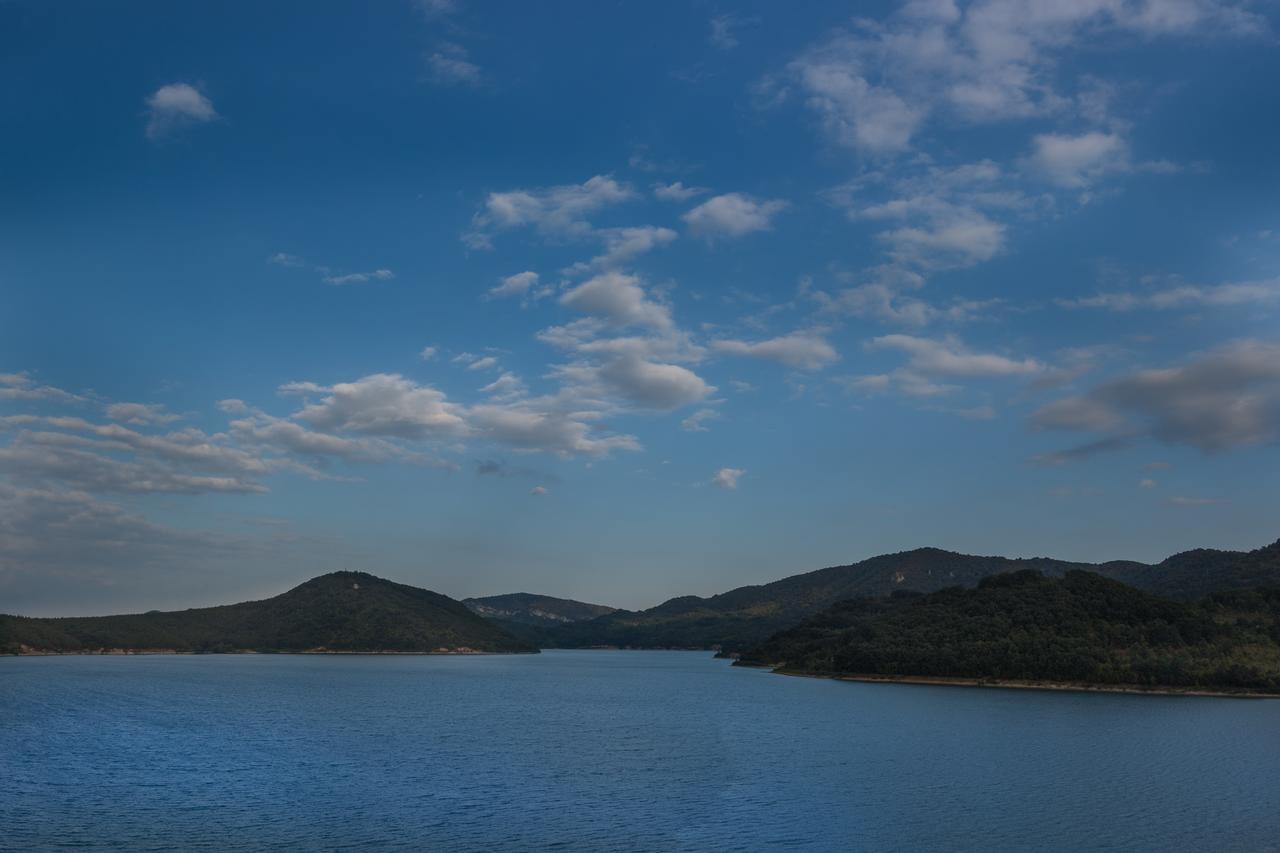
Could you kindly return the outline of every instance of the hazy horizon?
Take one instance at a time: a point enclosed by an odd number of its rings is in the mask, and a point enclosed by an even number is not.
[[[45,617],[184,608],[266,597],[331,570],[356,569],[460,598],[523,591],[635,609],[924,546],[976,554],[1154,562],[1189,548],[1256,549],[1280,537],[1280,238],[1276,10],[1235,2],[1066,4],[1052,9],[995,2],[815,5],[801,15],[771,4],[580,4],[563,16],[536,5],[406,2],[132,7],[0,3],[0,181],[0,611]]]

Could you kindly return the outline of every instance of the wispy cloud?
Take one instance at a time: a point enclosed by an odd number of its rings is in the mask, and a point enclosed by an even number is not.
[[[185,83],[172,83],[160,87],[146,99],[147,115],[146,136],[153,141],[158,141],[184,128],[212,122],[220,118],[209,98],[192,85]]]

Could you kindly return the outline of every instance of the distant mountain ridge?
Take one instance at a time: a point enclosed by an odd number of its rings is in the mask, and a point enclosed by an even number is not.
[[[885,597],[900,589],[928,593],[954,586],[973,587],[987,576],[1031,569],[1056,578],[1072,570],[1086,570],[1150,593],[1191,601],[1211,592],[1280,585],[1280,541],[1250,552],[1200,549],[1176,554],[1155,565],[1126,560],[1094,564],[1040,558],[1013,558],[967,555],[930,547],[873,557],[851,565],[831,567],[788,577],[766,584],[741,587],[709,598],[682,596],[643,611],[619,611],[588,621],[551,628],[538,640],[544,647],[559,645],[569,647],[604,646],[686,648],[713,648],[736,651],[758,643],[841,600],[863,597]]]
[[[460,602],[434,592],[385,580],[363,572],[343,571],[319,576],[273,598],[216,607],[104,617],[36,618],[0,616],[0,653],[125,651],[226,652],[244,651],[382,653],[536,652],[537,648],[519,639],[492,622],[478,616]]]
[[[557,625],[593,619],[617,611],[613,607],[548,596],[525,593],[507,594],[463,599],[462,603],[477,614],[494,620],[540,626]]]

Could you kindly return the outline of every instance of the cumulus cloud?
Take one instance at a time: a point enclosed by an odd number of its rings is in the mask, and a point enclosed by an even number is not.
[[[420,360],[427,361],[432,360],[438,353],[438,348],[435,346],[425,346],[419,353]]]
[[[446,443],[449,447],[458,442],[493,442],[525,451],[540,451],[568,457],[573,455],[604,456],[616,450],[639,450],[639,440],[628,434],[602,434],[592,429],[591,422],[600,418],[600,404],[573,393],[549,397],[527,398],[517,377],[505,373],[481,390],[489,395],[488,401],[469,405],[449,400],[443,392],[396,374],[373,374],[352,382],[325,386],[309,383],[293,383],[280,388],[285,394],[324,395],[318,402],[307,402],[289,418],[318,432],[349,438],[377,437],[394,441]],[[637,395],[652,398],[661,395],[657,387],[645,387],[642,376]],[[486,359],[472,360],[472,366]]]
[[[728,354],[745,356],[776,361],[789,367],[806,370],[818,370],[838,360],[838,354],[821,334],[797,332],[782,336],[756,342],[726,339],[713,341],[711,345],[714,350]]]
[[[1110,434],[1111,439],[1130,440],[1135,437],[1151,437],[1168,443],[1187,445],[1209,452],[1276,443],[1280,436],[1280,345],[1264,341],[1244,340],[1198,356],[1181,366],[1144,370],[1103,383],[1083,395],[1061,399],[1041,407],[1031,418],[1033,427]]]
[[[530,490],[530,494],[534,496],[547,496],[551,493],[547,487],[539,485],[540,486],[535,486]]]
[[[787,202],[780,200],[759,200],[741,193],[729,193],[714,197],[692,209],[682,217],[693,234],[709,238],[736,238],[751,233],[771,229],[772,218],[787,207]]]
[[[560,238],[585,236],[594,230],[586,217],[604,208],[635,198],[634,190],[610,177],[598,175],[583,183],[535,189],[520,189],[489,194],[482,209],[473,219],[472,237],[492,229],[502,230],[530,226],[543,235]]]
[[[643,326],[661,330],[668,329],[673,325],[669,307],[649,299],[640,277],[611,271],[600,274],[564,293],[560,299],[561,304],[590,315],[614,326]]]
[[[740,478],[746,474],[746,469],[722,467],[711,479],[712,484],[721,488],[731,490],[736,489]]]
[[[680,365],[653,362],[627,354],[605,364],[595,370],[595,374],[612,392],[639,406],[662,410],[674,409],[703,400],[716,390],[692,371]]]
[[[900,334],[876,337],[867,344],[872,349],[894,349],[905,353],[909,356],[908,368],[922,376],[948,378],[1018,376],[1034,375],[1045,369],[1042,363],[1030,358],[1019,359],[993,353],[977,353],[970,350],[954,338],[932,339]]]
[[[159,140],[182,128],[212,122],[219,118],[210,100],[192,85],[185,83],[174,83],[160,87],[146,99],[148,118],[146,134],[149,139]]]
[[[945,0],[938,2],[909,2],[883,21],[858,21],[852,29],[838,31],[801,53],[782,73],[765,79],[760,87],[771,105],[785,100],[793,86],[835,142],[873,158],[904,153],[930,121],[972,124],[1065,113],[1096,121],[1106,118],[1097,111],[1097,100],[1083,83],[1079,92],[1057,90],[1054,76],[1064,52],[1110,33],[1135,33],[1149,37],[1255,33],[1266,30],[1266,19],[1236,4],[1211,0],[1149,0],[1145,2],[1040,3],[1033,0],[978,0],[962,8]],[[1082,172],[1069,170],[1053,172],[1066,182]]]
[[[1033,140],[1033,151],[1027,161],[1031,168],[1051,183],[1067,188],[1085,188],[1109,172],[1126,171],[1129,167],[1128,145],[1116,134],[1092,131],[1076,136],[1050,133],[1037,135]]]
[[[428,386],[421,386],[398,374],[374,374],[353,382],[322,386],[306,383],[294,383],[282,386],[281,391],[288,394],[325,394],[321,401],[307,404],[293,418],[325,432],[339,431],[370,435],[420,440],[456,438],[467,434],[467,423],[459,406],[447,400],[444,393]]]

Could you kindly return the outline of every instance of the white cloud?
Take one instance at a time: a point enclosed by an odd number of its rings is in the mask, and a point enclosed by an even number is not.
[[[598,175],[579,185],[568,185],[490,193],[481,212],[474,217],[472,235],[483,234],[486,229],[507,229],[521,227],[532,227],[541,234],[554,237],[581,237],[591,233],[592,227],[586,216],[602,209],[635,198],[635,191],[610,177]]]
[[[488,291],[487,296],[491,299],[513,297],[525,297],[529,295],[530,289],[538,283],[539,279],[538,273],[531,271],[524,271],[503,278],[499,284]]]
[[[480,391],[496,399],[514,399],[522,397],[526,394],[527,389],[523,381],[510,372],[503,372],[496,380],[482,387]]]
[[[756,23],[757,19],[744,19],[730,13],[713,16],[709,21],[710,32],[708,38],[708,43],[719,50],[730,50],[738,46],[739,42],[736,31],[748,25]]]
[[[921,376],[947,378],[1025,376],[1039,373],[1046,368],[1042,363],[1030,358],[1018,359],[994,353],[974,353],[954,338],[939,340],[899,334],[876,337],[867,344],[871,349],[892,349],[904,352],[909,356],[908,369]]]
[[[136,425],[163,424],[182,419],[178,415],[166,412],[164,406],[160,404],[146,404],[122,402],[110,404],[106,407],[106,414],[109,419],[114,421]]]
[[[711,191],[704,187],[685,187],[682,182],[678,181],[668,184],[653,184],[653,193],[656,198],[663,201],[684,202]]]
[[[901,151],[907,148],[927,114],[927,107],[916,105],[886,86],[871,84],[864,75],[858,62],[848,55],[852,42],[837,39],[825,48],[811,53],[791,64],[790,69],[808,96],[808,105],[821,116],[825,129],[839,144],[876,154]]]
[[[210,100],[196,88],[187,83],[175,83],[162,86],[147,98],[148,118],[146,134],[149,139],[158,140],[177,130],[194,125],[209,123],[219,118]]]
[[[773,360],[796,369],[817,370],[835,362],[840,356],[821,334],[798,332],[753,343],[737,340],[718,340],[711,343],[712,348],[723,353]]]
[[[934,219],[926,226],[909,226],[883,232],[877,236],[890,246],[891,256],[897,261],[908,265],[929,268],[967,267],[995,256],[1004,247],[1005,226],[993,221],[979,211],[955,209],[950,216]]]
[[[461,45],[446,42],[438,45],[437,49],[427,56],[427,62],[434,82],[440,85],[457,85],[478,86],[482,80],[482,73],[479,66],[470,61],[467,50]]]
[[[581,273],[596,269],[609,269],[630,261],[639,255],[643,254],[674,241],[678,236],[676,232],[668,228],[648,225],[643,226],[603,229],[596,232],[604,242],[605,252],[588,262],[576,264],[565,272]]]
[[[338,286],[350,284],[361,284],[373,281],[381,281],[390,280],[395,278],[393,271],[386,269],[378,269],[368,272],[359,272],[343,274],[328,274],[323,277],[323,281],[328,284]]]
[[[337,431],[416,440],[457,438],[469,432],[461,406],[448,401],[444,393],[428,386],[421,386],[397,374],[373,374],[353,382],[322,386],[306,383],[294,383],[280,387],[283,393],[302,394],[322,393],[326,395],[320,402],[307,404],[292,417],[326,433]]]
[[[649,300],[639,277],[618,272],[604,272],[564,293],[560,299],[561,304],[596,317],[613,326],[643,326],[661,330],[670,329],[673,325],[670,310],[668,306]]]
[[[535,486],[530,490],[530,494],[534,496],[547,496],[551,493],[547,487],[539,485],[540,486]]]
[[[438,348],[435,346],[425,346],[419,353],[420,360],[427,361],[434,359],[438,352]]]
[[[330,457],[351,462],[383,462],[394,460],[417,463],[428,461],[425,457],[407,451],[397,445],[380,439],[366,438],[347,438],[308,429],[290,420],[271,416],[259,411],[250,410],[247,417],[231,421],[229,425],[230,435],[243,445],[265,447],[310,458]]]
[[[1128,146],[1117,134],[1092,131],[1077,136],[1049,133],[1036,135],[1033,140],[1033,151],[1028,161],[1033,170],[1052,183],[1065,188],[1085,188],[1107,173],[1129,170]]]
[[[600,417],[600,405],[571,393],[551,397],[525,398],[517,378],[504,374],[481,390],[491,395],[488,402],[466,405],[448,400],[443,392],[394,374],[374,374],[349,383],[324,386],[313,383],[295,383],[281,387],[284,394],[327,394],[320,402],[308,402],[290,418],[325,434],[344,434],[416,442],[432,442],[491,441],[525,451],[542,451],[564,456],[580,455],[603,456],[617,450],[637,450],[641,447],[634,436],[623,434],[597,434],[589,424]]]
[[[1078,85],[1079,92],[1059,91],[1063,53],[1075,47],[1106,45],[1102,37],[1114,33],[1136,33],[1146,37],[1257,33],[1266,29],[1265,19],[1235,4],[1213,0],[1087,0],[1083,2],[1048,3],[1037,0],[978,0],[961,9],[946,0],[907,3],[883,21],[858,20],[850,30],[836,32],[789,63],[785,76],[770,76],[761,84],[771,105],[785,101],[789,86],[795,86],[835,142],[876,158],[906,152],[929,122],[941,120],[970,124],[1070,113],[1091,121],[1105,120],[1083,80]]]
[[[674,409],[703,400],[716,390],[692,371],[679,365],[653,362],[627,354],[595,369],[595,374],[612,392],[641,407],[662,410]]]
[[[563,456],[580,455],[597,457],[606,456],[615,451],[637,451],[641,449],[638,439],[631,435],[619,434],[602,436],[593,434],[588,424],[569,415],[538,408],[534,402],[507,405],[478,405],[471,408],[470,415],[473,424],[479,435],[520,450],[547,452]]]
[[[0,373],[0,401],[10,401],[72,403],[84,402],[85,398],[52,386],[38,384],[25,371],[16,373]]]
[[[742,469],[727,467],[723,467],[713,476],[711,482],[715,485],[721,488],[731,490],[736,489],[740,478],[746,474],[746,469]]]
[[[708,432],[709,428],[705,424],[709,421],[717,419],[721,416],[715,409],[700,409],[681,421],[681,426],[684,430],[692,432]]]
[[[498,358],[491,356],[485,356],[472,361],[467,368],[469,370],[487,370],[498,366]]]
[[[742,193],[729,193],[714,197],[692,209],[682,217],[692,233],[710,238],[721,237],[735,238],[751,233],[770,229],[772,218],[787,207],[787,202],[779,200],[758,200]]]
[[[1231,283],[1219,285],[1177,285],[1147,292],[1108,292],[1080,298],[1055,300],[1058,305],[1069,308],[1093,308],[1119,312],[1144,309],[1157,310],[1170,310],[1179,308],[1261,306],[1280,304],[1280,277],[1260,281]]]

